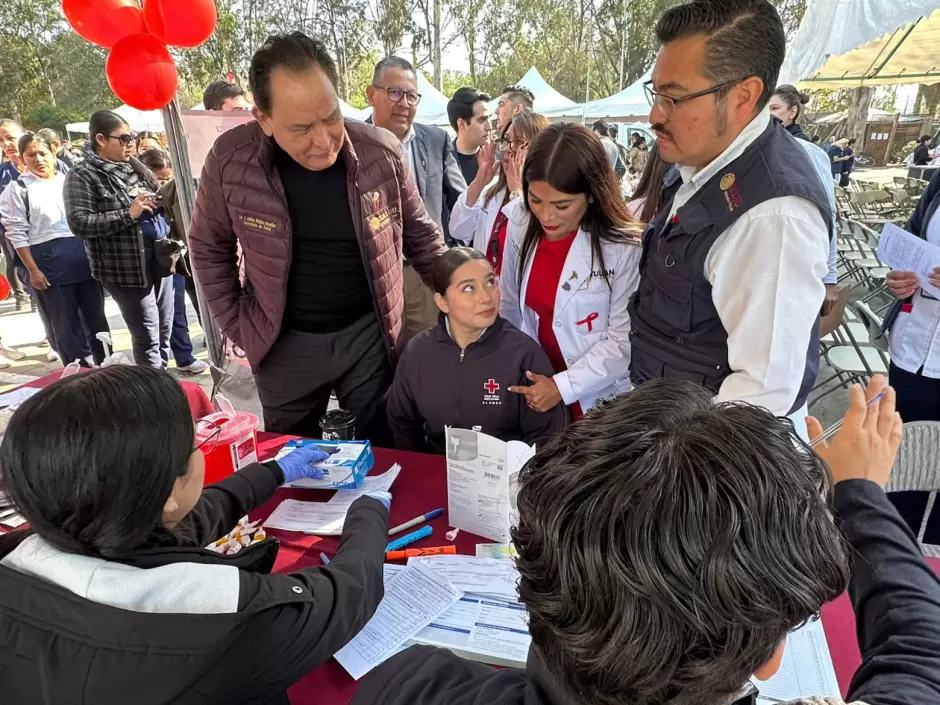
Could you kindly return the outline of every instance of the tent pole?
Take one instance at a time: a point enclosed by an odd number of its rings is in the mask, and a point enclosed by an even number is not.
[[[173,161],[174,172],[182,219],[179,225],[188,241],[189,227],[195,203],[194,179],[191,171],[187,146],[182,124],[178,98],[174,98],[172,102],[162,110],[168,145]],[[210,311],[198,277],[194,271],[194,276],[202,325],[209,354],[213,366],[220,368],[224,360],[224,347],[221,334]]]

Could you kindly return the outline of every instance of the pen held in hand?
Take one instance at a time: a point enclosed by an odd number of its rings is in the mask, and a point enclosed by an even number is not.
[[[825,430],[822,435],[810,441],[810,447],[815,447],[820,443],[827,441],[834,436],[843,425],[845,419],[843,418]],[[885,396],[886,390],[883,390],[866,402],[869,407]]]

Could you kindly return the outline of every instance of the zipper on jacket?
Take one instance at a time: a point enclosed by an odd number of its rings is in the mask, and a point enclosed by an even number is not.
[[[464,360],[466,349],[461,349],[460,352],[459,361],[461,364]]]

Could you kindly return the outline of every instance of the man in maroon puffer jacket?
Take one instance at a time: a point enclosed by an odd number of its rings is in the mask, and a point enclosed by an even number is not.
[[[402,322],[402,253],[428,283],[432,266],[445,247],[441,231],[428,216],[402,156],[399,140],[385,130],[342,118],[336,91],[339,74],[323,43],[295,32],[269,38],[253,56],[249,77],[257,121],[237,127],[219,137],[205,161],[189,237],[192,263],[214,318],[224,334],[245,351],[254,373],[268,431],[318,437],[318,420],[327,408],[331,389],[335,389],[341,406],[357,415],[356,436],[381,442],[387,432],[383,398],[392,381]],[[236,245],[242,249],[244,280],[240,279]]]

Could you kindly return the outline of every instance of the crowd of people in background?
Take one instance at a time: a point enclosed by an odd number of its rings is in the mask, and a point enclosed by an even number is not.
[[[421,97],[413,64],[394,55],[377,62],[366,96],[373,113],[366,122],[342,118],[337,65],[322,42],[297,31],[268,37],[252,56],[246,91],[222,80],[205,89],[208,110],[251,110],[254,118],[220,135],[206,157],[190,224],[183,221],[171,158],[158,134],[133,132],[120,114],[96,111],[81,158],[65,162],[58,135],[25,134],[10,120],[0,122],[6,164],[0,170],[4,252],[45,322],[52,350],[89,368],[100,363],[106,293],[122,313],[140,369],[98,370],[63,380],[23,404],[0,447],[7,488],[35,530],[16,539],[0,538],[0,597],[17,629],[0,638],[0,664],[19,695],[46,678],[45,693],[82,692],[99,702],[127,702],[115,673],[143,673],[168,702],[184,689],[213,702],[284,701],[287,686],[326,660],[361,629],[380,603],[390,496],[374,492],[352,504],[334,563],[282,576],[265,575],[266,546],[225,573],[200,563],[201,548],[218,530],[267,501],[282,482],[305,477],[320,450],[248,467],[200,496],[204,470],[182,394],[159,369],[203,370],[189,339],[184,300],[199,291],[215,325],[248,358],[268,431],[316,438],[332,395],[354,420],[355,435],[380,446],[442,454],[448,425],[539,445],[519,479],[519,520],[512,533],[532,640],[527,668],[497,671],[440,649],[408,648],[366,676],[353,701],[357,705],[680,703],[717,705],[755,701],[749,678],[768,679],[780,668],[788,635],[851,585],[863,662],[848,695],[870,705],[920,705],[940,696],[940,583],[921,557],[915,537],[884,491],[902,436],[902,420],[940,420],[940,304],[910,271],[886,275],[894,298],[891,378],[852,388],[843,428],[829,443],[807,406],[820,361],[820,318],[832,307],[838,277],[836,188],[852,178],[854,139],[820,148],[799,124],[807,96],[777,80],[785,51],[784,24],[768,0],[694,0],[665,11],[654,29],[660,48],[646,88],[654,144],[637,131],[622,145],[614,125],[550,122],[526,87],[509,85],[496,98],[471,86],[456,91],[447,108],[454,134],[415,121]],[[151,660],[147,649],[131,648],[128,662],[103,653],[101,625],[118,624],[114,644],[146,639],[163,622],[154,644],[177,638],[175,657]],[[940,246],[940,181],[935,176],[907,228]],[[214,616],[208,639],[186,617],[191,613]],[[119,570],[134,588],[122,593],[101,579]],[[74,653],[99,664],[95,680],[68,659]],[[158,571],[176,566],[179,584],[168,590]],[[127,438],[114,435],[126,410],[132,409]],[[253,654],[249,678],[230,666]],[[75,474],[92,458],[89,482]],[[625,199],[624,176],[638,181]],[[45,667],[12,668],[13,659]]]

